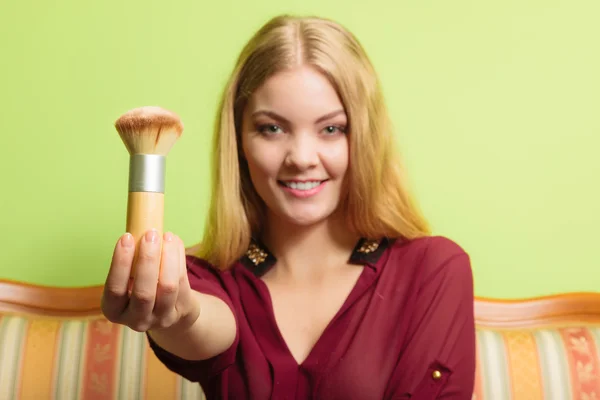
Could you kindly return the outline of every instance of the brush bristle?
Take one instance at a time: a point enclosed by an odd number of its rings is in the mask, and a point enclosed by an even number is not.
[[[184,126],[178,115],[168,110],[154,106],[147,106],[133,109],[122,115],[115,123],[115,127],[123,141],[130,154],[158,154],[166,156],[174,144],[182,134]]]

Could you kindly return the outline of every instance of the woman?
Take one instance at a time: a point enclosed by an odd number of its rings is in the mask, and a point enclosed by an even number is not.
[[[428,236],[428,227],[407,192],[377,77],[359,42],[341,26],[326,19],[280,16],[263,26],[244,48],[225,91],[215,131],[213,195],[203,242],[186,256],[182,241],[169,231],[162,239],[150,230],[140,245],[140,259],[131,295],[126,289],[133,256],[132,236],[125,234],[117,243],[103,298],[103,312],[109,320],[146,333],[156,355],[170,370],[200,384],[209,399],[466,399],[472,396],[475,365],[475,338],[472,276],[468,254],[448,238]]]

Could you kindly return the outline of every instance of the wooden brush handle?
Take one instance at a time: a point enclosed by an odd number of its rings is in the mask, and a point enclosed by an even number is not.
[[[159,244],[162,240],[164,213],[164,193],[156,192],[129,192],[128,196],[127,215],[127,222],[126,227],[127,231],[133,235],[136,245],[135,250],[134,261],[131,273],[132,278],[135,274],[135,265],[137,261],[140,242],[147,231],[152,229],[156,229],[159,237]]]

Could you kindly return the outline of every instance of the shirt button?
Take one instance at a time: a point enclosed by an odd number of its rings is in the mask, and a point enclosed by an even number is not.
[[[438,380],[442,377],[442,373],[438,370],[434,370],[432,374],[432,376],[434,380]]]

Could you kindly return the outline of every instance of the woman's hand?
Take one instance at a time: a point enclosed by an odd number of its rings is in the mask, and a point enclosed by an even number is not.
[[[125,325],[138,332],[169,328],[185,330],[193,325],[199,316],[200,308],[188,281],[185,259],[185,249],[181,239],[169,232],[165,233],[162,242],[156,230],[151,230],[140,240],[138,257],[134,267],[135,277],[130,281],[135,249],[134,238],[129,234],[122,235],[115,247],[109,272],[104,287],[101,304],[102,313],[111,322]]]

